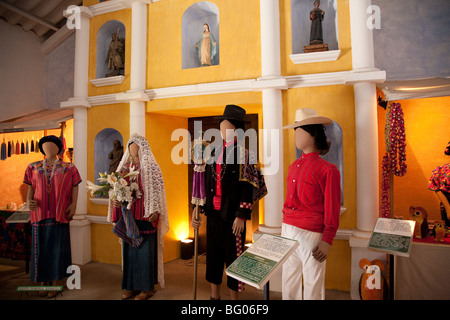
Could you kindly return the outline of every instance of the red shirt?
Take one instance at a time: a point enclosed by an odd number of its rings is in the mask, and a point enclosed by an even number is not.
[[[332,244],[332,241],[335,236],[338,229],[341,199],[340,180],[340,174],[336,166],[320,158],[318,152],[305,154],[291,164],[289,168],[287,183],[287,192],[286,199],[283,210],[283,222],[308,231],[323,233],[322,240]]]

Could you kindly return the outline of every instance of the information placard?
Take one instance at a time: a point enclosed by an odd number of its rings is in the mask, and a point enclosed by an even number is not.
[[[28,223],[30,220],[30,211],[27,205],[26,204],[22,206],[15,212],[9,217],[7,218],[5,222],[8,223]]]
[[[409,257],[411,249],[414,229],[416,221],[385,218],[378,218],[377,222],[375,226],[368,245],[368,248],[379,251],[381,251],[396,255]]]
[[[283,237],[267,234],[262,234],[259,238],[232,263],[226,270],[227,275],[252,286],[257,288],[262,289],[265,285],[299,244],[297,241]]]

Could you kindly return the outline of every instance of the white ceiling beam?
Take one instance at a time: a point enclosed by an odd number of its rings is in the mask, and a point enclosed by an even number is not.
[[[58,31],[58,28],[54,25],[45,20],[26,11],[11,4],[6,1],[2,0],[0,0],[0,6],[7,8],[7,9],[12,11],[25,17],[34,21],[55,31]]]

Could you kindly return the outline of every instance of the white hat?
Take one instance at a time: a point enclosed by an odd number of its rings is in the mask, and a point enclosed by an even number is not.
[[[333,123],[333,121],[329,118],[321,116],[319,116],[316,110],[309,108],[301,108],[296,110],[295,117],[295,123],[283,127],[283,129],[287,129],[294,128],[305,125],[318,124],[328,125]]]

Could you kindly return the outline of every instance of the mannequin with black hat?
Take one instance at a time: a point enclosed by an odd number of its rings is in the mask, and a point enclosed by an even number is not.
[[[302,156],[290,165],[287,180],[286,198],[283,209],[282,236],[299,241],[300,245],[286,261],[283,265],[282,280],[282,298],[286,300],[323,300],[325,296],[325,289],[324,285],[326,261],[329,251],[338,228],[341,199],[340,180],[340,174],[336,166],[322,159],[319,155],[329,149],[324,126],[332,123],[331,119],[319,115],[316,110],[308,108],[301,108],[296,111],[295,118],[295,123],[285,126],[284,129],[294,129],[296,147],[304,152]]]
[[[202,209],[207,217],[207,228],[206,279],[211,285],[211,300],[220,300],[220,288],[222,281],[224,266],[228,267],[243,251],[243,247],[245,243],[246,221],[250,219],[253,205],[267,193],[263,177],[256,165],[251,165],[248,157],[252,156],[247,149],[242,150],[236,136],[236,129],[244,129],[246,110],[236,105],[227,105],[222,116],[216,117],[220,122],[220,129],[223,145],[215,150],[216,154],[213,155],[216,160],[213,164],[207,164],[205,170],[205,182],[206,202]],[[243,284],[231,277],[227,277],[227,284],[232,299],[237,299]],[[200,228],[201,218],[197,220],[193,214],[192,225],[195,229]],[[242,158],[238,155],[244,155]]]
[[[60,139],[53,135],[43,137],[39,142],[38,148],[45,157],[44,160],[31,163],[26,169],[23,182],[29,185],[27,200],[27,204],[31,212],[32,235],[31,269],[30,276],[32,282],[41,282],[45,285],[50,285],[54,282],[67,277],[66,268],[71,265],[71,256],[69,222],[75,214],[78,194],[78,184],[82,181],[77,168],[71,163],[66,163],[57,159],[57,155],[63,151],[63,145]],[[44,291],[39,294],[50,298],[56,296],[58,291]]]

